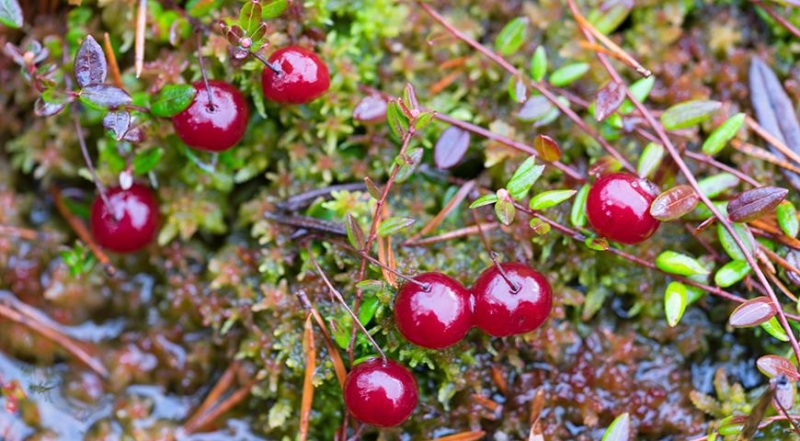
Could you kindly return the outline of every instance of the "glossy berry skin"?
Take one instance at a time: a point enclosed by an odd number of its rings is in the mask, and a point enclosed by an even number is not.
[[[650,215],[650,207],[658,192],[657,188],[648,181],[626,173],[612,173],[604,176],[597,180],[588,193],[586,204],[586,211],[588,220],[596,232],[601,236],[616,242],[627,244],[634,244],[644,241],[653,235],[660,225],[659,221]]]
[[[120,187],[109,188],[106,193],[110,205],[110,210],[105,204],[101,197],[97,196],[92,203],[90,218],[90,226],[94,238],[100,246],[109,250],[121,253],[133,252],[142,248],[152,240],[157,232],[159,217],[158,204],[154,195],[150,188],[140,184],[135,183],[128,190],[124,190]]]
[[[441,273],[430,272],[417,275],[413,280],[428,285],[428,291],[416,283],[408,282],[399,289],[395,299],[394,308],[395,321],[398,329],[408,341],[422,347],[433,349],[440,349],[453,345],[462,339],[472,326],[472,312],[470,294],[468,290],[456,280]]]
[[[347,376],[344,387],[344,400],[347,408],[355,418],[364,423],[382,427],[390,427],[399,425],[409,417],[416,406],[418,399],[418,386],[412,374],[407,368],[392,360],[384,361],[380,358],[372,358],[356,365]]]
[[[269,68],[265,68],[262,73],[262,87],[265,98],[274,102],[290,104],[304,104],[312,101],[328,90],[330,83],[330,77],[328,69],[324,62],[312,51],[298,46],[291,46],[280,49],[272,54],[268,61],[280,69],[280,74]]]
[[[508,262],[499,264],[508,278],[518,289],[515,293],[496,266],[489,267],[480,274],[473,285],[474,305],[473,317],[475,326],[491,336],[501,337],[529,332],[539,327],[549,316],[552,305],[552,290],[549,283],[542,274],[524,264]]]
[[[184,143],[191,147],[201,150],[213,152],[219,152],[227,150],[239,143],[245,133],[249,118],[249,108],[241,92],[230,84],[223,81],[209,80],[209,86],[214,107],[210,109],[208,97],[208,91],[202,81],[195,82],[193,86],[196,91],[194,99],[188,107],[173,117],[174,130]]]

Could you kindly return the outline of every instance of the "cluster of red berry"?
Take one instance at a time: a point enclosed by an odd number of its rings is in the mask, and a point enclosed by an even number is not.
[[[213,80],[206,85],[203,80],[193,83],[196,93],[191,104],[171,119],[176,133],[188,146],[204,151],[219,152],[227,150],[239,143],[245,133],[251,113],[242,93],[228,82]],[[135,184],[129,188],[113,187],[106,192],[108,205],[99,197],[93,201],[90,223],[93,235],[98,244],[110,250],[122,253],[135,251],[147,245],[155,236],[159,219],[157,201],[151,189],[139,184]],[[297,46],[291,46],[279,50],[271,55],[269,62],[275,69],[263,69],[262,84],[264,97],[277,103],[302,104],[310,102],[322,95],[330,87],[329,69],[315,53]]]
[[[542,325],[550,314],[552,303],[552,288],[543,275],[526,265],[519,263],[502,263],[488,268],[480,274],[470,291],[452,277],[436,272],[423,273],[398,289],[394,304],[394,318],[399,331],[410,342],[429,349],[440,349],[455,345],[474,326],[491,335],[499,337],[530,332]],[[409,417],[417,403],[418,391],[413,375],[408,369],[394,361],[373,358],[354,367],[348,375],[344,391],[345,404],[350,412],[362,422],[385,427],[398,425]]]

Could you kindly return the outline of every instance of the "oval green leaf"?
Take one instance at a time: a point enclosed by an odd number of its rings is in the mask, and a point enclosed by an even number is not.
[[[538,46],[533,55],[531,61],[531,77],[535,82],[539,82],[543,80],[546,73],[548,64],[546,51],[544,46]]]
[[[581,63],[573,63],[561,67],[552,72],[549,78],[551,84],[556,87],[564,87],[578,80],[589,71],[590,65],[587,63],[579,62]]]
[[[496,38],[495,45],[499,53],[504,56],[508,56],[517,52],[526,40],[528,23],[529,21],[527,17],[517,17],[509,22],[499,33]]]
[[[721,151],[731,139],[733,139],[742,126],[745,120],[746,115],[742,113],[738,113],[727,120],[716,129],[709,136],[704,142],[701,148],[702,152],[710,156],[715,155]]]
[[[761,324],[761,328],[765,330],[770,335],[778,340],[783,342],[787,342],[790,340],[788,336],[778,321],[777,317],[772,317],[771,319]]]
[[[715,273],[714,280],[717,285],[724,288],[728,287],[742,280],[746,275],[750,273],[751,268],[746,261],[738,260],[733,260],[724,265]]]
[[[674,327],[678,324],[684,313],[688,303],[686,286],[680,282],[672,281],[667,287],[665,292],[664,303],[665,312],[667,321],[670,327]]]
[[[661,121],[665,129],[670,130],[678,130],[694,126],[708,119],[717,110],[721,107],[722,103],[717,101],[703,100],[693,100],[677,104],[667,109],[661,116]]]
[[[698,183],[701,192],[709,198],[715,198],[727,190],[736,187],[740,182],[739,178],[732,174],[728,173],[721,173],[702,179]]]
[[[578,227],[585,227],[587,220],[586,213],[586,209],[585,209],[589,191],[591,187],[587,184],[584,184],[578,191],[575,198],[570,215],[570,221],[573,226]]]
[[[533,210],[543,210],[557,205],[567,200],[577,193],[575,190],[560,189],[562,190],[553,190],[547,191],[537,194],[531,198],[529,206]]]
[[[468,208],[472,209],[496,203],[498,199],[497,194],[488,194],[480,197],[473,202]]]
[[[526,196],[532,186],[541,175],[544,170],[544,165],[535,165],[535,157],[530,156],[520,165],[506,185],[509,195],[515,200],[521,200]]]
[[[690,256],[680,253],[672,251],[664,251],[656,258],[655,263],[657,267],[663,271],[673,274],[686,276],[699,275],[705,275],[710,272],[696,259]]]
[[[741,260],[746,261],[745,255],[736,243],[733,237],[721,223],[717,223],[717,231],[719,240],[721,245],[731,259],[736,260]],[[732,225],[736,234],[744,245],[750,255],[754,252],[753,248],[754,238],[748,227],[745,224],[733,223]]]
[[[162,117],[169,118],[174,116],[181,112],[190,106],[194,99],[196,94],[196,89],[191,85],[185,83],[180,85],[168,85],[161,89],[151,106],[151,110],[152,114],[158,117]]]
[[[611,424],[606,430],[602,438],[602,441],[630,441],[630,415],[626,412],[617,416]]]
[[[797,236],[800,227],[797,216],[797,211],[794,205],[789,201],[783,200],[776,208],[776,213],[778,225],[784,233],[786,235],[793,238]]]
[[[651,176],[654,171],[660,167],[665,151],[662,145],[650,142],[644,149],[639,159],[637,170],[637,174],[642,178],[647,178]]]
[[[377,230],[378,235],[382,237],[388,236],[407,228],[415,223],[415,219],[406,217],[391,217],[384,220],[379,226]]]

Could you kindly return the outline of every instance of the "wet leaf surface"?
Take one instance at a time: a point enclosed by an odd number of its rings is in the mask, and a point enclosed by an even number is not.
[[[107,62],[102,48],[92,36],[88,35],[84,40],[79,49],[76,55],[74,66],[74,72],[78,86],[82,88],[89,86],[96,86],[104,83],[107,76]]]
[[[691,212],[696,206],[699,200],[699,197],[692,187],[688,185],[679,185],[664,192],[655,198],[650,208],[650,214],[655,218],[661,221],[668,221],[675,220]]]
[[[469,148],[471,137],[470,133],[457,127],[451,126],[442,133],[434,146],[434,161],[438,169],[445,169],[450,168],[460,163]]]
[[[734,222],[749,222],[772,212],[785,199],[788,194],[788,190],[783,188],[767,186],[753,189],[745,191],[729,202],[728,207],[729,219]]]
[[[729,318],[729,324],[734,327],[751,327],[759,325],[766,322],[772,318],[777,312],[774,305],[769,298],[763,296],[751,299],[738,306],[731,314]]]

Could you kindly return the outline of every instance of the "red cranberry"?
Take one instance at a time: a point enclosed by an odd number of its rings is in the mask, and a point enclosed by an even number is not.
[[[399,425],[411,415],[418,401],[418,389],[417,384],[412,374],[408,369],[396,362],[391,360],[384,361],[379,358],[373,358],[356,365],[347,376],[344,387],[344,399],[347,409],[361,422],[383,427],[390,427]]]
[[[290,104],[304,104],[312,101],[328,90],[330,83],[330,77],[328,69],[324,62],[313,52],[304,48],[296,46],[290,46],[279,50],[272,54],[268,61],[281,70],[279,74],[269,68],[265,68],[262,73],[262,84],[264,96],[271,101]]]
[[[394,304],[394,313],[396,325],[405,338],[416,345],[432,349],[440,349],[453,345],[462,339],[472,326],[472,311],[469,291],[457,281],[441,273],[431,272],[415,276],[414,281],[427,285],[427,290],[418,283],[408,282],[399,289]]]
[[[552,304],[552,291],[550,285],[543,275],[522,263],[500,263],[507,280],[496,266],[489,267],[481,273],[475,282],[472,291],[474,295],[474,324],[489,335],[500,337],[529,332],[539,327],[548,318]],[[514,284],[515,290],[508,283]]]
[[[158,211],[158,204],[152,191],[148,187],[135,183],[128,190],[124,190],[120,187],[115,187],[107,190],[106,195],[110,204],[109,208],[99,196],[94,199],[91,209],[90,223],[93,236],[99,245],[110,250],[121,253],[132,252],[142,248],[150,242],[156,234],[159,216]]]
[[[189,146],[197,149],[214,152],[224,151],[236,145],[242,138],[246,130],[249,118],[249,108],[241,92],[228,83],[210,79],[209,86],[212,96],[213,109],[209,104],[208,91],[202,81],[195,82],[193,86],[196,91],[195,97],[189,107],[173,117],[173,125],[178,136]]]
[[[652,236],[661,223],[650,215],[650,207],[658,192],[654,185],[648,181],[626,173],[613,173],[602,177],[595,182],[588,194],[586,205],[587,217],[594,230],[601,236],[616,242],[627,244],[633,244],[641,242]]]

